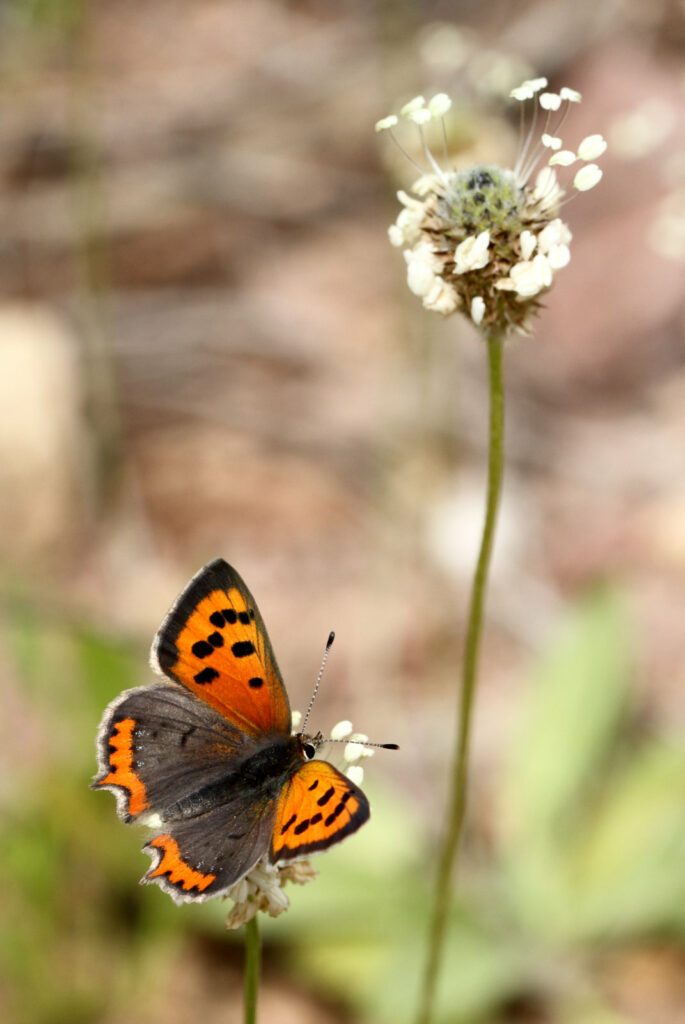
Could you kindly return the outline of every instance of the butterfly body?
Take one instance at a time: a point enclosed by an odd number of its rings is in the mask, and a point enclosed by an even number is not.
[[[369,817],[369,805],[362,791],[326,761],[313,760],[321,738],[291,734],[291,716],[287,694],[255,601],[237,572],[220,559],[201,570],[175,603],[156,637],[151,656],[153,667],[171,681],[126,691],[110,704],[103,717],[98,738],[99,771],[92,788],[109,788],[116,794],[118,814],[127,822],[138,821],[160,830],[144,847],[154,862],[142,881],[157,883],[178,901],[205,899],[229,889],[265,856],[274,864],[319,852],[358,829]]]

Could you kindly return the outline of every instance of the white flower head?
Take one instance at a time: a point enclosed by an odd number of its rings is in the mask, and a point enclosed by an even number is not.
[[[355,785],[359,786],[363,783],[364,775],[364,768],[360,765],[355,764],[350,766],[346,769],[345,774]]]
[[[252,918],[260,911],[267,913],[272,917],[278,916],[290,907],[289,898],[283,890],[283,885],[289,881],[299,884],[305,884],[316,877],[316,872],[306,860],[297,861],[283,866],[271,864],[266,854],[244,877],[227,890],[225,895],[233,901],[234,905],[228,915],[226,925],[231,930],[240,927]]]
[[[545,110],[540,133],[536,138],[532,127],[513,170],[485,164],[457,171],[434,155],[429,147],[433,134],[444,151],[444,128],[430,125],[421,132],[420,144],[427,163],[410,193],[398,192],[402,208],[389,231],[390,244],[403,250],[409,288],[428,310],[447,316],[459,311],[483,331],[517,329],[527,332],[532,317],[540,307],[540,298],[552,284],[554,275],[570,262],[571,233],[560,216],[563,198],[571,183],[569,174],[561,183],[556,168],[564,169],[581,160],[586,163],[571,182],[577,191],[587,191],[601,179],[601,171],[594,161],[607,149],[602,135],[586,136],[574,151],[565,146],[560,131],[570,103],[580,102],[580,94],[565,86],[557,92],[546,91],[547,79],[531,77],[511,92],[512,98],[524,104],[522,117]],[[444,116],[452,103],[447,95],[439,92],[427,101],[420,95],[403,106],[401,115],[422,125]]]

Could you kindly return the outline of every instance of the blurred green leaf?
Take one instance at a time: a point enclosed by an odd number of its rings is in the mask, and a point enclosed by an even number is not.
[[[628,639],[630,630],[619,601],[610,592],[595,594],[576,610],[558,642],[540,665],[523,709],[521,734],[505,772],[505,802],[512,843],[528,844],[532,837],[568,830],[584,798],[595,784],[629,709],[629,684],[632,659]]]
[[[603,797],[575,848],[572,869],[579,897],[575,911],[579,933],[588,936],[612,937],[624,941],[628,936],[676,930],[685,931],[685,751],[679,747],[653,742],[634,755],[630,762],[608,779]]]

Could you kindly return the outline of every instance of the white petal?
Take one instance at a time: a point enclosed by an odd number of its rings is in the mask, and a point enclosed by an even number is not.
[[[551,284],[552,272],[548,262],[545,256],[539,254],[531,261],[523,261],[513,266],[510,272],[510,278],[518,295],[523,298],[533,297]],[[498,281],[498,287],[503,287]]]
[[[329,739],[337,741],[345,739],[352,733],[353,729],[352,723],[346,719],[337,723],[331,730]]]
[[[426,309],[432,311],[439,313],[445,316],[449,315],[457,309],[460,303],[459,297],[453,285],[445,281],[440,277],[436,277],[433,286],[423,299],[423,304]]]
[[[547,78],[537,78],[535,79],[525,80],[521,85],[511,90],[510,95],[513,98],[521,101],[532,98],[540,89],[546,87],[547,83]]]
[[[553,270],[557,270],[566,266],[570,260],[570,248],[565,244],[559,244],[551,247],[546,255],[550,266]]]
[[[481,268],[487,265],[489,261],[488,249],[490,241],[489,231],[485,230],[477,236],[469,236],[457,246],[455,253],[455,273],[459,274]]]
[[[539,252],[546,254],[551,247],[558,245],[568,245],[572,238],[572,234],[569,228],[560,218],[556,218],[547,225],[540,233],[538,237],[538,246]]]
[[[550,157],[548,164],[551,166],[559,165],[564,166],[569,166],[575,162],[577,158],[575,154],[568,150],[561,150]]]
[[[423,205],[421,201],[409,195],[404,190],[399,190],[396,194],[399,201],[406,207],[410,209],[423,208]]]
[[[421,196],[424,196],[433,191],[438,183],[438,179],[435,175],[425,174],[412,185],[412,191]]]
[[[553,150],[560,150],[562,143],[562,139],[558,137],[552,136],[547,133],[543,133],[541,137],[542,145]]]
[[[428,104],[429,111],[433,117],[442,117],[452,107],[452,101],[448,95],[444,93],[438,93],[431,98]]]
[[[538,206],[540,211],[555,211],[559,202],[563,195],[563,191],[559,185],[555,170],[551,167],[545,166],[539,172],[536,177],[535,186],[532,192],[531,198]]]
[[[407,284],[410,290],[416,295],[422,297],[429,293],[435,281],[435,275],[431,268],[421,261],[413,261],[408,264],[407,271]]]
[[[388,237],[391,244],[395,247],[400,247],[406,244],[404,232],[397,224],[393,224],[388,229]]]
[[[603,173],[599,167],[595,164],[591,163],[580,169],[576,174],[573,183],[574,187],[580,191],[586,191],[591,189],[597,185],[601,179]]]
[[[396,115],[391,115],[377,121],[375,125],[375,132],[381,132],[391,128],[398,124],[398,119]]]
[[[423,96],[420,95],[415,97],[402,107],[400,113],[404,116],[410,116],[411,114],[425,106],[425,100]]]
[[[345,775],[354,783],[359,786],[362,784],[364,776],[364,768],[359,765],[352,765],[345,770]]]
[[[345,746],[343,754],[343,757],[346,762],[351,763],[357,760],[363,756],[365,748],[361,743],[353,742],[348,742]]]
[[[561,98],[559,94],[547,92],[541,94],[539,98],[539,102],[542,109],[546,110],[555,111],[559,109],[561,105]]]
[[[543,287],[549,287],[552,282],[552,274],[550,265],[546,256],[539,253],[534,257],[532,261]]]
[[[427,244],[404,252],[404,256],[407,263],[407,282],[410,289],[414,294],[421,296],[427,295],[435,282],[436,272],[440,266],[439,261],[433,253]]]
[[[581,102],[582,96],[578,91],[563,86],[560,90],[560,96],[562,100],[569,102],[577,103]]]
[[[578,148],[577,153],[578,157],[585,161],[591,161],[596,159],[602,155],[607,149],[607,144],[601,134],[594,134],[583,139]]]
[[[525,230],[521,233],[520,240],[521,255],[522,255],[524,262],[530,259],[536,247],[538,241],[535,235],[531,231]]]
[[[484,300],[480,295],[473,298],[470,311],[472,320],[476,325],[480,325],[483,319],[485,311],[485,304]]]
[[[498,279],[495,283],[495,287],[499,290],[508,291],[512,291],[516,289],[514,282],[512,281],[510,277],[507,277]]]

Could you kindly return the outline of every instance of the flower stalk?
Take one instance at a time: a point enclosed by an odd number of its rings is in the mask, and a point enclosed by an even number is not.
[[[256,1024],[256,1020],[261,960],[261,947],[257,916],[255,915],[245,924],[245,965],[244,988],[244,1018],[245,1024]]]
[[[503,358],[504,333],[492,332],[487,337],[489,373],[489,424],[488,475],[485,518],[479,553],[471,590],[459,698],[457,738],[448,809],[448,822],[440,853],[429,932],[428,949],[417,1024],[429,1024],[433,1019],[436,990],[445,946],[446,927],[451,903],[453,868],[461,837],[465,815],[472,719],[488,577],[501,492],[503,464],[504,418]]]

